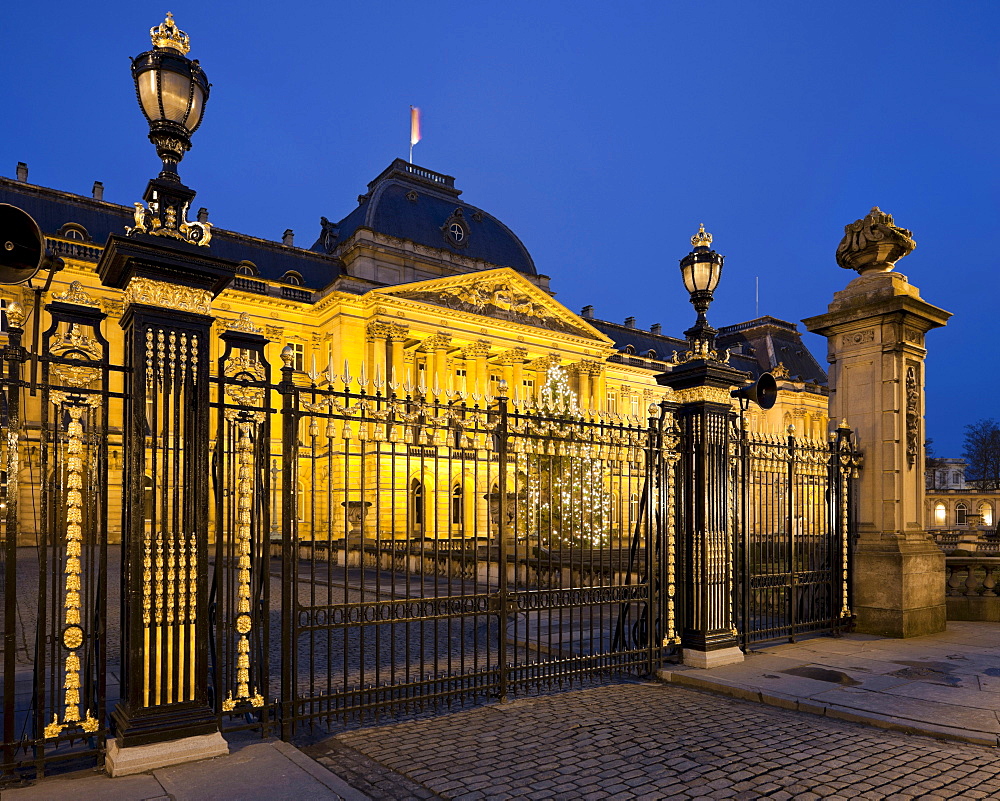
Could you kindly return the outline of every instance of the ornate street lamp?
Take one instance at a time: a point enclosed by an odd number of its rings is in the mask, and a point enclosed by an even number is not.
[[[198,61],[186,58],[190,48],[190,37],[176,26],[171,13],[167,13],[165,21],[149,31],[155,49],[143,53],[132,60],[132,73],[140,106],[150,126],[149,137],[163,163],[162,179],[180,181],[176,168],[183,155],[191,146],[190,138],[200,125],[211,87]]]
[[[690,300],[698,315],[694,326],[685,333],[691,348],[688,358],[713,358],[712,348],[717,331],[708,324],[706,313],[713,299],[713,294],[720,280],[724,259],[722,255],[710,249],[712,235],[706,232],[702,224],[698,233],[691,238],[693,250],[679,262],[684,285],[690,294]]]
[[[165,21],[149,30],[154,48],[132,59],[132,73],[139,105],[149,124],[149,138],[162,162],[162,169],[157,178],[150,181],[144,197],[148,207],[135,203],[135,225],[127,230],[129,235],[148,234],[167,236],[200,245],[207,245],[212,236],[208,222],[187,222],[187,209],[196,193],[181,183],[176,167],[191,146],[191,136],[200,125],[211,87],[198,61],[186,58],[190,48],[190,37],[176,26],[171,14],[167,13]]]

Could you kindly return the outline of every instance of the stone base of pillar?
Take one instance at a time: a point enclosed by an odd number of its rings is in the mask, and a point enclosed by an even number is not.
[[[684,665],[705,669],[709,669],[742,662],[745,657],[740,647],[732,647],[709,651],[702,651],[686,648],[682,650],[682,660]]]
[[[227,755],[229,751],[228,744],[219,732],[201,735],[146,745],[119,748],[114,738],[107,740],[106,769],[110,776],[115,777],[141,773],[173,765]]]
[[[907,534],[874,538],[863,535],[856,544],[854,555],[854,602],[857,632],[897,638],[913,637],[945,631],[947,612],[945,594],[945,555],[926,535]]]

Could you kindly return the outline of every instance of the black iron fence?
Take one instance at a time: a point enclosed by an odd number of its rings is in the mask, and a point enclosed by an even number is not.
[[[669,401],[652,407],[644,420],[582,410],[557,393],[530,402],[423,391],[382,392],[386,385],[361,379],[309,380],[287,362],[273,383],[262,336],[250,330],[226,331],[208,379],[204,332],[172,340],[168,322],[132,325],[125,367],[113,363],[101,327],[105,317],[85,296],[53,303],[40,354],[26,353],[16,324],[10,328],[0,390],[0,579],[3,583],[3,703],[1,775],[8,781],[61,761],[103,759],[111,710],[126,703],[118,733],[175,704],[202,707],[225,729],[248,728],[289,737],[620,675],[649,675],[699,620],[735,619],[743,645],[848,626],[852,483],[859,461],[845,428],[829,444],[749,435],[729,424],[724,403],[711,429]],[[192,436],[209,443],[204,488],[191,491],[203,451],[187,447]],[[701,496],[712,503],[712,537],[692,535],[702,512]],[[718,467],[717,485],[702,487],[707,458]],[[131,627],[124,655],[120,620]],[[128,673],[131,683],[120,692],[116,677]],[[124,546],[108,543],[118,529]]]

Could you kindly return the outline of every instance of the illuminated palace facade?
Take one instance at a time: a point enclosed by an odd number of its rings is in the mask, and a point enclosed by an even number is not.
[[[562,367],[583,412],[645,423],[648,407],[665,396],[655,377],[672,369],[673,358],[689,347],[684,339],[664,333],[660,324],[641,330],[630,317],[620,324],[599,319],[591,305],[576,313],[563,306],[517,236],[493,215],[463,200],[453,178],[397,159],[370,183],[352,210],[337,223],[321,218],[319,237],[307,248],[295,246],[291,230],[278,243],[212,227],[209,248],[213,255],[239,263],[236,279],[211,304],[218,334],[230,328],[259,330],[268,340],[265,352],[273,382],[279,382],[283,351],[291,360],[298,382],[308,383],[332,369],[337,376],[351,375],[367,391],[415,391],[482,402],[500,395],[503,381],[512,400],[536,397],[552,367]],[[23,209],[38,222],[49,249],[66,263],[52,281],[41,305],[60,297],[97,305],[108,315],[103,332],[112,345],[112,364],[122,364],[121,291],[102,286],[95,270],[108,237],[134,225],[135,209],[105,201],[100,183],[90,198],[31,184],[23,163],[14,179],[0,178],[0,201]],[[776,406],[765,412],[754,406],[747,414],[749,429],[783,438],[792,424],[796,436],[825,440],[828,430],[826,374],[802,342],[795,325],[767,316],[720,328],[716,346],[730,351],[729,364],[755,379],[766,370],[775,374],[780,390]],[[25,537],[36,529],[29,495],[38,487],[38,469],[29,446],[20,482]],[[122,479],[121,426],[113,428],[108,474],[112,492]],[[0,306],[16,300],[29,312],[35,302],[32,288],[0,285]],[[38,430],[39,400],[28,396],[23,411],[29,438]],[[120,520],[112,518],[107,532],[112,542],[120,538]],[[210,356],[214,365],[222,340],[212,337]],[[9,325],[5,312],[0,318],[0,343]],[[309,498],[311,487],[300,484],[300,500]],[[197,219],[207,223],[209,214],[202,208]],[[422,536],[441,536],[424,529]]]

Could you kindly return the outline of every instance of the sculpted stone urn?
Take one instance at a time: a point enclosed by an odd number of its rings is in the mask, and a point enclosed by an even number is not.
[[[341,502],[341,506],[345,508],[347,512],[347,520],[351,527],[349,534],[360,534],[362,530],[362,524],[367,515],[369,507],[373,504],[367,501],[354,500]]]

